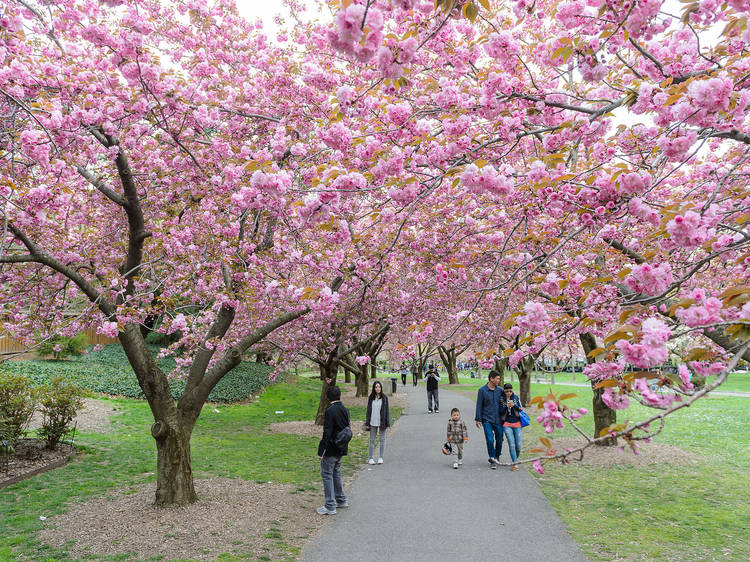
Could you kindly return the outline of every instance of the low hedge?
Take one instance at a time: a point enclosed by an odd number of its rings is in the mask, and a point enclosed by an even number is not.
[[[7,361],[0,365],[0,370],[27,375],[35,385],[45,384],[58,375],[65,377],[71,383],[93,392],[144,399],[144,395],[122,349],[119,344],[111,344],[98,351],[90,351],[87,355],[67,361],[37,360]],[[251,362],[243,362],[222,378],[207,399],[213,402],[236,402],[244,400],[269,384],[268,374],[272,370],[269,366]],[[170,387],[174,399],[180,398],[186,383],[182,380],[171,380]],[[157,360],[158,366],[167,373],[174,369],[175,363],[171,358]],[[158,346],[150,346],[155,357],[159,350]]]

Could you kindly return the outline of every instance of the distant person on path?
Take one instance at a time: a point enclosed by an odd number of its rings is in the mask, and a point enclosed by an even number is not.
[[[408,367],[405,362],[401,364],[400,371],[402,381],[402,385],[405,386],[406,384],[407,374],[408,376],[409,371]]]
[[[428,403],[428,413],[433,413],[433,400],[434,402],[434,413],[439,413],[438,383],[440,379],[434,365],[430,364],[425,375],[426,379],[426,383]]]
[[[503,388],[503,395],[500,401],[500,412],[503,419],[503,429],[506,440],[507,441],[512,462],[511,470],[515,472],[519,468],[516,462],[521,453],[522,437],[522,429],[520,417],[521,405],[519,397],[514,394],[512,384],[506,383]]]
[[[411,369],[413,381],[413,386],[415,387],[417,386],[418,376],[418,367],[416,363],[412,363]]]
[[[447,429],[447,436],[446,440],[452,444],[454,452],[451,454],[457,456],[457,460],[453,460],[453,468],[458,469],[459,465],[463,465],[463,444],[469,440],[467,426],[460,416],[460,412],[458,408],[451,409],[451,416],[448,422]]]
[[[382,385],[379,381],[375,381],[368,399],[365,424],[365,429],[370,432],[369,445],[369,464],[375,464],[373,455],[376,439],[379,432],[380,436],[380,441],[379,456],[377,464],[383,464],[384,453],[386,437],[386,431],[390,424],[388,397],[382,391]]]
[[[350,426],[350,417],[348,409],[341,402],[341,389],[336,386],[331,386],[326,391],[326,396],[330,403],[324,414],[323,435],[318,446],[318,455],[321,465],[321,474],[325,499],[325,505],[317,509],[317,514],[328,515],[336,514],[337,507],[349,507],[348,501],[344,492],[340,469],[342,457],[348,454],[348,444],[339,449],[334,442],[334,438],[340,430]]]
[[[502,449],[503,432],[500,408],[500,402],[502,395],[502,391],[499,387],[500,375],[497,371],[491,370],[488,375],[488,383],[479,388],[476,402],[475,423],[478,428],[483,428],[487,447],[489,468],[496,469]]]

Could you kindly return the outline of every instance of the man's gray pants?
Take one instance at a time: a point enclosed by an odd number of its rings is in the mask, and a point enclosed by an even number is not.
[[[342,476],[340,471],[341,457],[325,456],[321,460],[321,474],[325,498],[325,507],[331,510],[335,510],[338,503],[342,503],[346,502],[346,497],[343,490]]]
[[[435,411],[439,410],[438,388],[431,390],[427,390],[428,404],[428,411]],[[434,401],[434,410],[433,407],[433,399]]]

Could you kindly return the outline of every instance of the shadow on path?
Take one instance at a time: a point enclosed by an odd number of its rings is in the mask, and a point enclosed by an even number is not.
[[[585,557],[545,498],[536,482],[523,465],[519,471],[511,472],[508,467],[488,468],[487,453],[482,430],[474,426],[474,404],[472,400],[440,388],[440,414],[426,414],[426,389],[399,386],[399,392],[408,391],[411,404],[398,421],[396,430],[387,442],[385,464],[364,467],[347,493],[351,507],[338,510],[315,540],[309,543],[301,553],[300,561],[425,561],[429,560],[472,561],[499,559],[522,561],[585,561]],[[452,407],[458,407],[469,429],[470,440],[464,448],[464,464],[457,470],[452,469],[452,460],[440,452]],[[511,462],[505,446],[502,461]]]

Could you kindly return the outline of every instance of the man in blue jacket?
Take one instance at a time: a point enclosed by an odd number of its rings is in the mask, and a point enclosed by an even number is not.
[[[326,389],[326,396],[330,403],[324,414],[323,434],[318,447],[318,455],[321,465],[321,474],[325,498],[325,505],[317,509],[317,513],[323,515],[331,515],[336,513],[337,507],[348,507],[349,504],[343,490],[342,478],[340,470],[342,457],[348,454],[348,443],[340,448],[334,442],[334,438],[340,430],[350,425],[350,417],[348,409],[341,402],[341,389],[337,386],[332,386]]]
[[[503,392],[499,387],[500,375],[496,370],[490,370],[488,377],[488,383],[479,388],[476,403],[475,423],[477,427],[483,427],[489,458],[489,468],[496,469],[502,449],[503,432],[500,408],[500,402]]]

